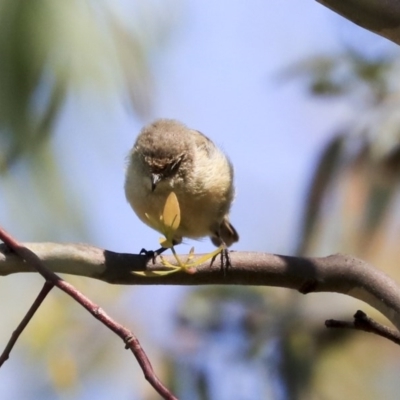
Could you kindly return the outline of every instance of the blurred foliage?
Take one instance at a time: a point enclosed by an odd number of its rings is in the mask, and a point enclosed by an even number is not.
[[[329,318],[350,320],[356,309],[355,301],[330,294],[318,294],[318,300],[310,295],[300,301],[299,294],[291,293],[280,299],[275,290],[244,288],[197,289],[186,298],[178,314],[177,333],[180,346],[175,357],[180,378],[185,377],[185,385],[180,384],[181,396],[186,399],[220,399],[240,397],[242,385],[249,384],[243,398],[261,399],[268,398],[276,400],[364,398],[372,400],[377,398],[398,399],[398,380],[392,378],[391,369],[399,372],[397,355],[393,351],[393,344],[372,335],[346,330],[327,330],[322,322]],[[338,54],[316,56],[286,69],[281,75],[284,80],[295,79],[304,81],[309,94],[316,98],[347,103],[351,117],[338,123],[337,131],[332,133],[320,155],[305,202],[303,221],[297,253],[301,255],[325,255],[337,252],[347,252],[370,261],[393,276],[400,278],[397,262],[400,255],[400,120],[400,56],[394,52],[370,58],[352,49],[346,48]],[[212,357],[222,357],[223,373],[208,361]],[[363,305],[371,316],[380,319],[379,313]],[[231,393],[217,391],[223,385],[231,387]],[[248,375],[257,376],[250,386]],[[242,376],[236,376],[237,370],[242,370]]]
[[[61,149],[53,143],[60,118],[71,118],[72,113],[64,110],[73,103],[86,119],[105,100],[110,109],[120,105],[140,118],[147,118],[152,112],[154,96],[154,62],[158,53],[167,42],[174,27],[174,5],[170,2],[143,1],[119,2],[112,0],[0,0],[0,191],[2,216],[12,221],[11,231],[15,234],[19,230],[24,232],[17,239],[30,241],[51,240],[90,240],[90,228],[86,211],[88,193],[82,193],[82,187],[90,193],[92,182],[84,182],[71,171],[76,171],[75,151],[86,151],[88,160],[106,141],[101,138],[102,130],[97,130],[98,141],[92,140],[91,131],[80,140],[71,133],[72,149]],[[33,377],[19,389],[27,391],[25,398],[76,398],[85,396],[99,386],[99,382],[124,382],[119,387],[103,385],[103,398],[109,398],[129,387],[129,397],[140,392],[141,396],[155,392],[142,377],[142,372],[118,340],[64,294],[54,289],[26,329],[11,357],[20,361],[17,370],[28,369],[27,377]],[[113,316],[136,330],[140,330],[126,314],[127,305],[121,308],[121,292],[120,288],[91,281],[68,277],[68,281],[80,287],[89,297],[106,303]],[[34,299],[33,290],[40,290],[32,284],[36,276],[19,276],[12,290],[5,290],[10,284],[10,280],[3,280],[1,293],[4,304],[8,304],[13,295],[18,296],[18,304]],[[23,314],[18,313],[16,305],[3,310],[3,317],[10,316],[16,325]],[[4,344],[13,330],[5,322],[1,332]],[[160,358],[148,352],[156,369]],[[68,160],[69,166],[60,162],[60,153]],[[124,360],[130,368],[118,368]],[[112,391],[108,397],[106,390]]]
[[[234,398],[288,400],[309,399],[313,392],[313,383],[318,373],[319,363],[325,360],[327,352],[344,345],[354,332],[343,330],[333,334],[324,327],[321,319],[307,315],[299,300],[300,294],[295,294],[298,307],[294,304],[292,295],[283,295],[280,289],[259,289],[247,287],[212,287],[195,289],[187,295],[177,311],[174,355],[176,371],[171,384],[181,399],[215,399],[222,400]]]
[[[124,349],[124,345],[119,338],[97,320],[89,315],[87,311],[59,290],[53,290],[42,305],[21,336],[11,355],[11,362],[20,361],[16,364],[17,370],[21,363],[29,375],[37,378],[27,383],[28,394],[24,396],[18,391],[22,398],[31,399],[50,399],[62,397],[68,399],[92,398],[95,393],[101,393],[94,398],[111,398],[114,393],[119,398],[156,399],[158,395],[143,377],[143,373],[132,354]],[[147,341],[148,335],[127,310],[133,309],[131,296],[124,296],[121,292],[121,287],[75,277],[68,276],[68,281],[94,301],[101,305],[104,310],[119,322],[133,330],[140,340],[154,368],[162,378],[169,372],[164,370],[164,356],[154,344]],[[14,322],[6,330],[11,334],[13,327],[24,314],[25,310],[17,313],[13,307]],[[35,296],[26,292],[24,297],[28,307]],[[5,344],[7,338],[3,338]]]
[[[150,58],[156,44],[145,37],[166,41],[166,18],[141,29],[160,29],[160,33],[134,31],[107,3],[76,0],[65,1],[43,0],[35,0],[27,2],[22,0],[0,0],[0,7],[0,153],[0,171],[5,171],[25,153],[33,154],[52,134],[55,121],[61,110],[67,94],[89,88],[94,88],[100,94],[125,96],[136,111],[143,116],[150,112],[152,100],[153,86]]]
[[[33,237],[35,233],[28,231],[40,226],[39,240],[50,237],[54,240],[70,240],[78,234],[82,240],[90,239],[82,204],[82,195],[72,176],[60,164],[52,139],[56,131],[58,121],[67,102],[81,98],[87,103],[84,107],[90,110],[98,99],[108,99],[112,103],[118,102],[141,117],[147,117],[152,111],[154,90],[153,67],[155,55],[167,41],[174,22],[174,12],[167,15],[164,11],[168,4],[156,7],[155,1],[144,4],[139,1],[129,7],[118,8],[117,2],[82,0],[63,1],[59,0],[0,0],[0,173],[2,177],[1,193],[7,214],[15,210],[15,221],[25,222],[26,237]],[[27,210],[26,203],[27,198],[34,200],[30,202],[30,216],[20,210]],[[101,142],[100,138],[89,151],[95,151]],[[62,233],[58,226],[63,226]]]
[[[400,204],[398,200],[400,176],[400,83],[398,77],[400,70],[400,58],[394,54],[370,59],[352,51],[345,51],[342,55],[332,57],[325,63],[328,67],[321,67],[321,57],[314,61],[309,62],[308,67],[303,63],[298,70],[301,76],[306,76],[311,93],[315,96],[344,96],[357,105],[352,121],[345,123],[326,145],[321,154],[308,194],[302,231],[300,235],[299,254],[320,253],[325,254],[332,251],[344,251],[357,255],[377,264],[384,269],[390,268],[390,263],[396,260],[397,250],[388,248],[398,240]],[[327,82],[327,87],[335,87],[333,91],[322,92],[314,90],[315,85],[321,81]]]
[[[347,102],[349,111],[346,120],[338,121],[338,127],[322,150],[307,195],[297,253],[301,255],[325,255],[337,252],[345,252],[367,260],[396,279],[400,278],[398,265],[400,233],[400,84],[400,57],[397,50],[371,57],[352,50],[346,49],[339,54],[320,56],[298,64],[286,71],[286,77],[302,79],[311,95],[316,98]],[[331,399],[352,398],[374,399],[378,398],[397,399],[398,385],[396,380],[390,379],[390,371],[393,367],[398,373],[397,358],[393,351],[393,345],[376,337],[351,333],[347,341],[338,345],[333,342],[315,355],[312,385],[308,398],[327,398]],[[337,319],[351,319],[351,312],[347,306],[342,312],[338,312],[341,306],[337,299],[323,305],[326,318],[330,313],[337,314]],[[305,304],[303,309],[310,314],[320,312],[315,305]],[[364,305],[362,307],[375,318],[382,318],[377,312]],[[330,336],[339,335],[336,331],[330,332]]]
[[[282,389],[282,385],[270,378],[279,363],[279,350],[275,344],[276,340],[275,331],[273,305],[266,302],[266,298],[259,292],[250,288],[236,287],[211,287],[209,288],[199,288],[190,292],[180,304],[176,317],[175,346],[173,350],[176,370],[173,385],[179,398],[186,399],[195,399],[262,398],[273,398]],[[275,385],[280,386],[276,391]]]
[[[364,106],[368,103],[376,104],[382,100],[399,85],[396,75],[400,67],[398,58],[392,53],[386,53],[374,56],[368,56],[352,47],[348,47],[336,54],[318,55],[296,63],[285,69],[279,74],[280,79],[285,81],[293,79],[305,81],[307,89],[312,96],[330,98],[342,98],[346,96],[354,96],[355,100]]]

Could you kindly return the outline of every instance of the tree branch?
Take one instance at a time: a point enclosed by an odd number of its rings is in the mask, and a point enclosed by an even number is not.
[[[75,287],[62,279],[51,270],[45,264],[35,252],[17,241],[3,229],[0,226],[0,238],[5,244],[0,246],[6,253],[8,257],[12,258],[12,254],[20,260],[23,264],[31,266],[30,270],[39,272],[51,286],[56,286],[74,299],[95,317],[124,341],[126,348],[131,350],[143,371],[145,378],[162,397],[167,400],[177,400],[175,396],[167,389],[157,377],[147,356],[134,334],[126,328],[109,317],[106,312],[76,289]],[[33,314],[40,305],[41,300],[39,297],[31,307],[26,316],[17,329],[26,325]],[[18,332],[15,340],[11,339],[3,353],[3,357],[8,356],[7,351],[11,349],[19,335]],[[42,291],[45,297],[47,289],[43,288]]]
[[[325,321],[326,327],[331,328],[343,328],[363,331],[373,333],[380,336],[392,341],[398,345],[400,345],[400,333],[397,331],[381,324],[369,317],[363,312],[363,311],[359,310],[355,313],[353,322],[341,321],[336,320],[332,319]]]
[[[54,286],[51,282],[45,281],[44,285],[31,307],[29,309],[27,313],[18,326],[14,331],[9,341],[0,357],[0,368],[6,360],[8,360],[10,353],[22,332],[30,321],[35,313],[38,309],[51,290]]]
[[[132,273],[136,271],[164,269],[160,262],[153,265],[146,256],[118,253],[83,244],[30,243],[25,246],[32,250],[42,261],[47,268],[55,272],[84,276],[115,284],[148,285],[160,284],[171,285],[190,285],[223,284],[269,286],[288,288],[297,290],[305,294],[311,292],[333,292],[345,294],[365,302],[381,312],[400,330],[400,288],[390,277],[363,261],[350,256],[338,254],[322,258],[307,258],[248,252],[230,252],[232,266],[224,276],[217,262],[210,268],[209,262],[198,267],[195,274],[180,272],[161,277],[142,277]],[[6,246],[0,244],[0,276],[21,272],[34,272],[33,268],[9,251]],[[174,263],[173,256],[164,256],[169,262]]]
[[[316,0],[321,4],[329,8],[349,20],[362,27],[386,38],[400,45],[400,2],[397,0],[344,0]]]

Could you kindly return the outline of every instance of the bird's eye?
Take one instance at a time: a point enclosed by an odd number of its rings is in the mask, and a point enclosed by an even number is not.
[[[169,165],[168,170],[169,173],[176,172],[178,169],[184,157],[185,156],[180,156],[182,157],[177,158],[174,162]]]

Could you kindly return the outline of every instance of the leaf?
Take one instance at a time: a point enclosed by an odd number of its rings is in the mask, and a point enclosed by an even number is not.
[[[140,276],[147,277],[155,277],[168,275],[176,272],[182,268],[178,267],[175,269],[174,269],[167,271],[132,271],[132,273]]]
[[[132,273],[140,276],[147,277],[156,277],[163,276],[178,272],[184,272],[190,274],[194,274],[197,272],[196,267],[200,265],[208,260],[213,258],[226,248],[221,246],[212,252],[201,257],[197,260],[192,263],[188,262],[194,258],[194,248],[192,247],[187,258],[187,261],[183,264],[180,258],[175,251],[173,245],[171,245],[171,249],[176,260],[178,264],[177,266],[170,263],[164,257],[160,256],[162,263],[164,267],[169,268],[169,270],[153,271],[132,271]],[[164,242],[159,241],[163,245]]]
[[[172,231],[176,231],[180,224],[180,209],[178,200],[176,194],[172,191],[167,198],[164,208],[163,213],[163,221],[166,227],[170,228]]]
[[[189,263],[192,259],[193,261],[194,255],[194,248],[193,246],[190,250],[190,251],[188,255],[186,263]]]
[[[170,240],[166,238],[162,237],[159,240],[159,242],[161,246],[162,247],[166,249],[174,247],[173,246],[173,242]]]
[[[225,247],[221,246],[220,247],[213,251],[213,252],[206,254],[195,261],[194,263],[187,265],[187,267],[195,267],[200,265],[203,263],[219,254],[219,253],[225,249],[223,248]]]

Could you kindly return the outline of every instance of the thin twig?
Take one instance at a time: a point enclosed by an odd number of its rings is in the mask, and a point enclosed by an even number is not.
[[[54,286],[53,283],[46,281],[43,287],[30,308],[18,326],[14,331],[2,354],[0,356],[0,368],[6,360],[8,360],[10,353],[19,337],[29,322],[48,294]]]
[[[111,318],[96,304],[80,292],[73,286],[59,277],[45,266],[37,255],[21,244],[16,240],[2,228],[0,226],[0,239],[11,249],[39,272],[46,280],[60,289],[72,297],[95,317],[121,338],[134,355],[142,369],[146,379],[163,398],[169,400],[177,400],[175,396],[164,386],[155,374],[151,364],[145,352],[141,346],[138,340],[133,333]]]
[[[385,338],[399,345],[400,345],[400,333],[394,329],[388,327],[379,323],[366,315],[363,311],[359,310],[354,314],[354,321],[352,322],[333,320],[335,319],[326,320],[325,323],[326,327],[331,328],[342,328],[358,330],[370,332]]]

